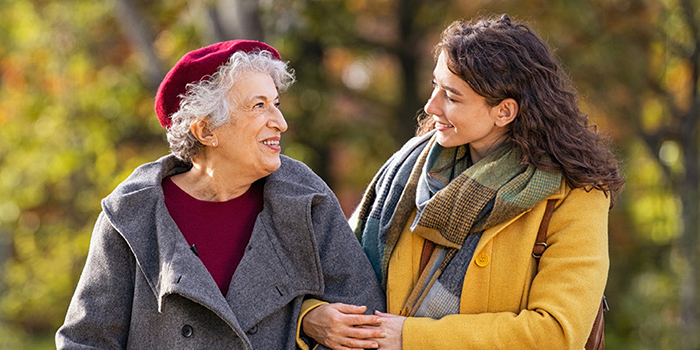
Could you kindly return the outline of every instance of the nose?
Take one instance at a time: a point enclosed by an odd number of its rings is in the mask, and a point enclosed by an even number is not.
[[[278,108],[274,108],[273,115],[268,121],[268,127],[276,129],[280,131],[280,132],[284,132],[288,129],[288,125],[282,113]]]
[[[433,92],[424,107],[424,110],[427,114],[432,115],[441,115],[441,110],[438,105],[438,98],[437,89],[434,89]]]

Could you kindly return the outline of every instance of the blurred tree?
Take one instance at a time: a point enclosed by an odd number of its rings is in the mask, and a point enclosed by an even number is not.
[[[157,56],[153,46],[154,38],[151,28],[144,25],[145,21],[143,21],[134,3],[130,0],[114,0],[117,6],[116,17],[119,21],[122,30],[132,49],[138,53],[144,61],[143,69],[148,85],[151,90],[156,90],[165,74],[165,68]]]
[[[699,291],[700,261],[700,172],[698,121],[700,117],[700,11],[700,2],[691,0],[665,1],[658,16],[654,41],[657,59],[651,64],[646,75],[649,87],[647,108],[652,109],[660,104],[663,108],[648,113],[661,112],[662,118],[652,116],[656,121],[653,126],[643,123],[641,119],[634,125],[642,139],[652,151],[680,201],[682,218],[678,242],[681,282],[680,287],[681,343],[683,349],[697,349],[700,345],[700,336],[697,331],[700,327],[700,295]]]
[[[285,138],[290,141],[284,153],[307,163],[333,187],[348,215],[359,200],[359,195],[383,161],[414,133],[416,125],[415,115],[426,99],[422,97],[429,87],[429,75],[424,72],[432,63],[430,52],[433,43],[426,39],[435,33],[429,29],[441,25],[448,8],[447,1],[402,1],[326,0],[290,1],[273,0],[260,5],[267,40],[281,50],[285,59],[289,59],[299,78],[298,82],[290,91],[291,106],[283,108],[291,126]],[[425,82],[419,81],[418,76],[424,76]]]
[[[283,139],[283,153],[306,162],[332,186],[348,215],[379,166],[414,132],[416,114],[429,96],[433,46],[438,42],[438,33],[452,20],[493,13],[504,13],[530,21],[556,51],[581,92],[582,105],[602,132],[616,138],[628,173],[628,187],[611,214],[610,231],[612,265],[607,292],[614,311],[607,315],[607,340],[610,348],[635,349],[682,348],[697,348],[697,338],[688,333],[697,329],[698,281],[698,144],[698,0],[499,0],[371,0],[208,0],[157,2],[140,0],[88,1],[4,0],[0,18],[0,269],[0,349],[51,348],[52,334],[60,324],[84,261],[91,230],[102,199],[138,165],[168,153],[163,131],[152,112],[154,91],[165,72],[185,52],[217,41],[240,38],[263,40],[275,46],[296,70],[298,81],[282,98],[282,109],[291,126]]]
[[[698,307],[699,241],[700,232],[699,219],[698,121],[700,110],[700,96],[698,92],[698,75],[700,68],[699,2],[695,0],[679,0],[659,1],[631,0],[627,1],[586,1],[554,2],[539,14],[542,19],[536,22],[542,27],[549,27],[550,38],[583,94],[583,104],[604,133],[612,135],[625,148],[624,167],[628,172],[628,186],[611,219],[611,247],[612,267],[608,291],[613,291],[613,310],[616,301],[622,310],[610,314],[614,331],[609,333],[609,344],[616,348],[668,348],[697,349],[700,345],[697,332],[699,313]],[[555,27],[568,28],[564,35],[557,35]]]
[[[2,265],[0,295],[0,348],[31,348],[37,345],[30,341],[42,335],[49,342],[62,319],[85,258],[90,232],[102,198],[138,164],[161,155],[166,151],[158,125],[152,116],[152,97],[149,91],[147,77],[142,75],[142,58],[131,55],[130,45],[121,38],[109,3],[77,0],[65,2],[6,0],[0,13],[0,111],[0,234],[9,248]]]

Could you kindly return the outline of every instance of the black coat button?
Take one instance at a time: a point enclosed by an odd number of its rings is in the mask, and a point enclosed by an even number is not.
[[[257,325],[254,326],[246,332],[252,335],[256,334],[258,330],[258,328]]]
[[[182,336],[186,337],[187,338],[191,337],[193,333],[193,329],[192,326],[188,325],[184,325],[181,331]]]

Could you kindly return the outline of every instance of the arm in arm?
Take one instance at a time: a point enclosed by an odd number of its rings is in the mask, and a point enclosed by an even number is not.
[[[374,347],[375,342],[361,339],[381,336],[382,330],[376,327],[366,327],[377,324],[378,317],[372,314],[375,310],[384,311],[385,307],[384,293],[377,281],[372,268],[359,243],[348,225],[336,199],[329,190],[326,195],[317,197],[312,208],[312,220],[324,276],[324,294],[319,298],[330,303],[323,305],[316,304],[314,309],[308,312],[301,323],[303,332],[323,344],[336,349],[349,348],[369,348]]]

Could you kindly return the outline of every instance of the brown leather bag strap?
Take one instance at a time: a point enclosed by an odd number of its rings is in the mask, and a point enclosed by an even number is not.
[[[532,256],[539,261],[539,259],[547,248],[546,240],[546,236],[549,224],[557,199],[548,199],[544,215],[539,227],[537,238],[533,248]]]
[[[597,315],[595,319],[593,327],[585,345],[584,350],[602,350],[605,348],[604,329],[604,314],[608,309],[607,301],[604,295],[601,302],[599,307]]]
[[[593,327],[585,345],[585,350],[604,350],[605,346],[604,331],[604,313],[609,310],[606,298],[603,295]],[[540,224],[536,241],[533,247],[533,251],[532,255],[536,260],[537,264],[547,247],[546,238],[548,227],[556,202],[554,199],[549,199],[547,204],[543,218]]]
[[[435,243],[427,239],[424,242],[424,243],[421,255],[419,270],[419,276],[420,276],[427,265],[430,259],[435,248]]]

